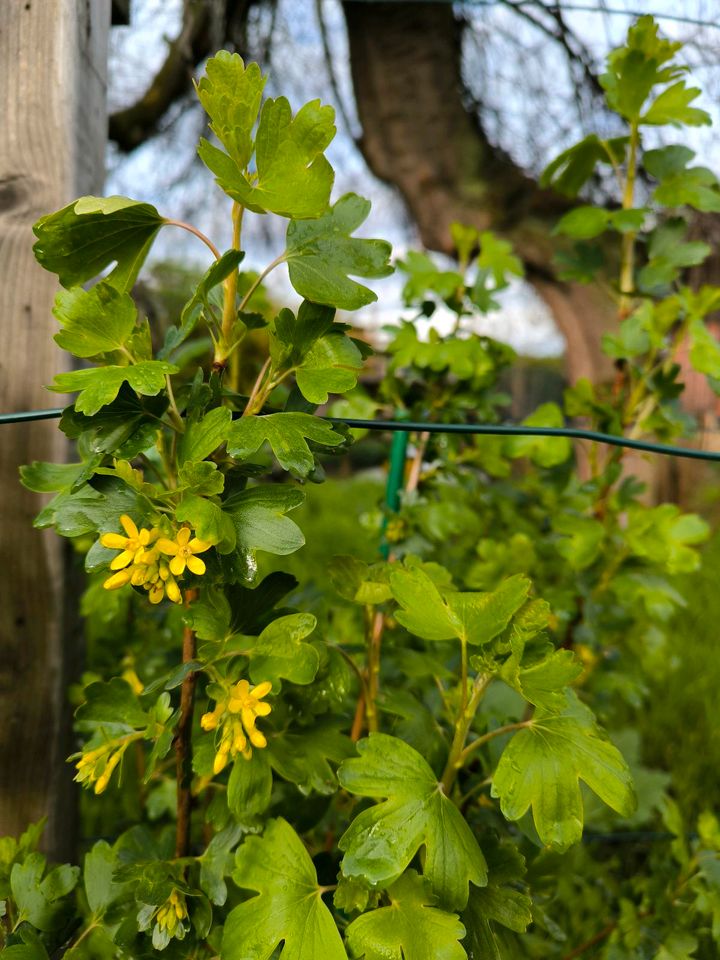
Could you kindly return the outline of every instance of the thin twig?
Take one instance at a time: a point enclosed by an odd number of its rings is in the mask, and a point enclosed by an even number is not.
[[[182,228],[196,236],[211,250],[216,260],[220,260],[221,256],[220,251],[208,237],[198,229],[192,225],[183,221],[171,219],[164,219],[164,225],[173,225]]]

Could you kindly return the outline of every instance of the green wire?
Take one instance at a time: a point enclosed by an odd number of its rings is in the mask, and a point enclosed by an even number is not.
[[[559,437],[584,440],[663,455],[714,462],[720,462],[720,452],[706,451],[638,440],[581,428],[528,426],[528,425],[435,423],[389,420],[369,420],[349,418],[325,417],[329,422],[346,425],[351,428],[399,432],[422,432],[456,434]],[[0,425],[59,418],[64,410],[58,408],[45,410],[0,414]]]

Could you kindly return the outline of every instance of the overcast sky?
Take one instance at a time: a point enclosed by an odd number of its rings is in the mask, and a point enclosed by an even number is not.
[[[501,4],[464,4],[461,11],[474,22],[464,52],[465,81],[482,98],[488,133],[528,169],[537,173],[558,151],[581,135],[580,126],[606,122],[603,117],[578,116],[566,63],[539,32]],[[170,131],[160,144],[151,142],[124,158],[110,147],[106,193],[118,193],[154,203],[165,215],[186,217],[211,234],[221,248],[229,246],[228,203],[207,174],[193,164],[194,146],[205,127],[201,111],[178,111]],[[701,105],[718,118],[720,96],[720,30],[661,18],[662,13],[717,23],[720,0],[590,0],[567,0],[566,19],[597,63],[622,40],[632,16],[618,11],[653,12],[667,35],[692,41],[685,54],[698,83],[706,90]],[[327,153],[336,171],[334,198],[351,189],[370,198],[374,207],[362,234],[390,239],[398,257],[419,240],[398,195],[371,175],[352,139],[360,132],[354,108],[344,21],[338,0],[321,0],[333,57],[333,67],[343,109],[338,111],[338,135]],[[328,69],[323,53],[315,0],[279,0],[270,46],[268,94],[285,93],[296,107],[315,97],[334,104]],[[165,55],[166,39],[178,34],[182,0],[132,0],[130,26],[111,30],[109,105],[111,110],[130,104],[143,92]],[[512,344],[522,353],[539,356],[562,353],[563,341],[542,304],[519,283],[504,294],[502,311],[481,320],[478,329]],[[260,268],[282,249],[284,226],[271,217],[248,216],[244,235],[248,248],[247,264]],[[395,321],[404,313],[400,300],[401,276],[372,284],[380,300],[352,320],[372,326]],[[204,266],[204,248],[180,231],[168,229],[162,233],[154,255],[193,259]],[[701,128],[682,135],[710,167],[719,149],[716,132]],[[263,12],[255,13],[251,28],[258,46],[262,46],[271,26]],[[271,275],[278,296],[294,298],[283,269]],[[597,12],[568,8],[594,6]]]

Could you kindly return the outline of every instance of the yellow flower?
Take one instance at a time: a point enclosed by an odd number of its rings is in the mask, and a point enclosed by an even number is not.
[[[145,555],[150,561],[150,565],[146,567],[142,577],[142,586],[148,591],[150,603],[159,604],[165,595],[173,602],[182,604],[182,594],[177,582],[170,571],[169,563],[164,559],[157,556],[157,551],[151,551],[156,556]]]
[[[256,727],[257,718],[269,715],[273,708],[262,700],[272,689],[272,683],[265,681],[252,688],[247,680],[243,679],[229,688],[225,699],[218,701],[213,711],[205,713],[201,718],[201,728],[207,731],[218,730],[217,749],[213,768],[215,774],[219,774],[230,760],[241,754],[248,760],[252,754],[251,745],[259,749],[267,746],[267,739]]]
[[[126,749],[130,743],[142,737],[142,732],[110,740],[101,746],[89,751],[74,755],[71,759],[79,757],[76,764],[77,771],[74,780],[86,786],[94,786],[94,792],[99,795],[106,789],[114,771],[122,759]]]
[[[147,547],[158,535],[158,530],[139,529],[129,515],[121,515],[120,522],[127,535],[126,537],[116,533],[104,533],[100,539],[101,544],[107,548],[121,550],[122,552],[112,560],[110,566],[110,570],[121,570],[137,560]]]
[[[188,912],[184,895],[175,889],[173,889],[168,899],[160,908],[156,915],[156,922],[161,931],[166,931],[170,937],[174,936],[179,927],[182,927],[182,920],[188,916]]]
[[[169,565],[171,573],[176,576],[182,575],[187,567],[193,574],[202,575],[207,570],[204,562],[195,555],[207,551],[213,544],[196,538],[191,539],[191,531],[189,527],[183,525],[178,532],[174,541],[164,538],[159,539],[156,546],[161,552],[172,557]]]

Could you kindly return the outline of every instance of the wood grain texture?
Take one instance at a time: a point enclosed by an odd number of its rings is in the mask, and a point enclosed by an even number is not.
[[[32,225],[40,215],[62,206],[79,194],[101,191],[106,137],[105,83],[110,0],[4,0],[0,4],[0,70],[3,125],[0,158],[0,410],[10,411],[57,405],[58,399],[43,388],[66,363],[51,337],[58,327],[50,311],[58,283],[34,261]],[[31,524],[40,500],[18,484],[18,467],[33,460],[63,460],[68,452],[55,422],[0,427],[0,444],[0,834],[16,834],[30,821],[49,816],[45,848],[60,859],[72,853],[74,808],[71,770],[64,760],[72,748],[66,692],[79,643],[76,629],[67,636],[68,605],[64,603],[64,545],[54,534],[34,531]]]

